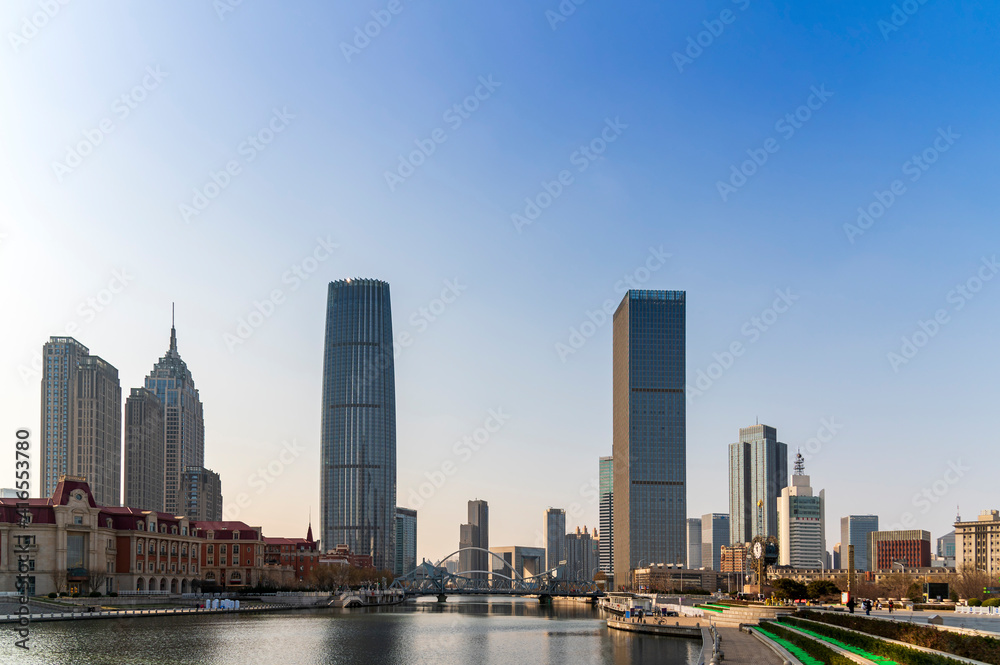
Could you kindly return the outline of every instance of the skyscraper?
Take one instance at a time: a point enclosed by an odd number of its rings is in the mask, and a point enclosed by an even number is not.
[[[614,573],[617,586],[629,579],[629,570],[652,563],[684,563],[686,556],[686,494],[685,291],[629,290],[613,316]]]
[[[607,575],[613,574],[613,465],[613,456],[600,457],[599,464],[599,500],[600,520],[599,531],[600,535],[599,550],[599,569]]]
[[[393,571],[394,576],[404,576],[416,568],[417,534],[417,511],[397,506],[395,521],[395,559]]]
[[[198,466],[188,466],[183,471],[181,477],[180,493],[182,514],[192,520],[203,521],[222,521],[222,505],[223,499],[220,475],[214,471]]]
[[[554,569],[566,560],[565,544],[566,526],[566,520],[565,509],[548,508],[545,513],[544,524],[546,542],[545,546],[546,554],[546,570]]]
[[[804,461],[800,453],[796,456],[795,471],[791,478],[791,485],[783,488],[777,503],[777,520],[779,535],[779,565],[801,568],[823,568],[826,564],[825,517],[825,491],[820,491],[818,495],[814,495],[810,483],[810,477],[804,474]]]
[[[702,522],[701,518],[687,518],[687,557],[685,567],[691,569],[699,569],[702,565]]]
[[[145,388],[154,393],[163,405],[165,429],[164,467],[164,511],[173,515],[183,514],[184,508],[180,493],[181,473],[189,466],[203,467],[204,463],[204,421],[202,404],[191,373],[177,351],[176,330],[172,319],[169,348],[165,355],[158,360],[145,380]]]
[[[777,441],[776,428],[758,424],[739,429],[739,442],[730,445],[729,451],[730,527],[730,544],[739,544],[751,541],[755,535],[777,536],[777,498],[788,482],[787,445]],[[763,531],[758,531],[758,506],[763,507]]]
[[[125,506],[160,512],[164,512],[164,475],[165,431],[163,405],[153,392],[145,388],[133,388],[125,404],[125,446],[124,455],[125,477]]]
[[[721,571],[722,555],[722,547],[729,545],[730,529],[730,515],[721,513],[704,514],[701,519],[702,528],[701,541],[702,545],[701,549],[702,555],[701,567],[712,570]]]
[[[329,283],[324,355],[321,441],[321,529],[323,546],[328,549],[344,543],[353,552],[372,556],[376,569],[393,567],[395,552],[396,464],[396,426],[392,326],[389,284],[371,279],[346,279]]]
[[[122,451],[121,390],[117,369],[99,357],[90,355],[88,348],[71,337],[52,337],[43,346],[43,373],[41,387],[41,496],[51,496],[61,475],[81,476],[86,478],[97,503],[107,506],[119,506],[121,501],[121,459]]]
[[[879,520],[877,515],[851,515],[841,518],[841,566],[847,568],[847,555],[850,545],[854,546],[855,571],[871,571],[868,548],[869,544],[869,534],[878,530]]]
[[[593,539],[586,526],[581,532],[580,527],[576,527],[575,533],[568,533],[564,535],[565,548],[567,565],[566,577],[571,580],[586,581],[592,580],[598,568],[593,557]]]
[[[459,566],[462,572],[470,573],[469,578],[484,580],[488,578],[488,572],[493,569],[492,558],[488,552],[483,550],[489,550],[489,518],[488,505],[486,501],[477,499],[468,501],[468,523],[460,526],[460,549],[473,548],[481,549],[461,552]]]

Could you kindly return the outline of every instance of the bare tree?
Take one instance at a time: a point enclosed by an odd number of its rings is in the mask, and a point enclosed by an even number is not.
[[[67,589],[67,571],[63,569],[58,569],[51,574],[54,585],[57,593],[61,593]]]
[[[992,580],[986,572],[967,565],[963,567],[949,580],[952,590],[956,591],[962,599],[981,598],[983,594],[984,587],[990,586]]]
[[[910,589],[917,578],[903,572],[893,572],[883,578],[879,586],[884,596],[890,598],[904,598],[908,597]]]
[[[108,577],[106,572],[99,570],[92,569],[88,571],[88,585],[91,592],[95,591],[102,592],[104,584]]]

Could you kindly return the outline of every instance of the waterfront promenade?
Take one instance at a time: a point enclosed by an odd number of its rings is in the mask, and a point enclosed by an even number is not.
[[[255,612],[268,612],[301,608],[301,606],[267,603],[248,605],[242,605],[238,608],[220,608],[214,609],[194,607],[116,609],[104,608],[98,605],[93,605],[96,609],[92,611],[85,605],[62,611],[57,611],[51,607],[43,608],[34,602],[30,605],[32,612],[28,615],[21,615],[14,613],[18,606],[10,603],[5,603],[0,606],[0,624],[18,622],[24,616],[28,616],[31,622],[120,618],[134,618],[181,615],[242,613]]]
[[[709,631],[710,623],[709,618],[697,617],[645,617],[641,620],[610,618],[607,622],[609,628],[629,632],[659,635],[667,637],[685,637],[700,638],[702,642],[702,654],[698,665],[710,662],[712,654],[712,638]],[[716,627],[720,640],[720,645],[726,665],[783,665],[784,659],[754,636],[745,633],[736,627]]]

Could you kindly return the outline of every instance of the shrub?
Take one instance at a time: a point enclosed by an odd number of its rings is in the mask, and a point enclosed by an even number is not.
[[[57,598],[59,594],[58,594],[55,592],[50,592],[48,595],[49,598]]]
[[[73,598],[78,598],[80,597],[80,593],[79,592],[75,592],[70,596]]]
[[[102,593],[98,591],[93,591],[89,593],[89,597],[101,597]]]
[[[968,606],[973,607],[978,607],[982,605],[982,601],[980,599],[976,598],[970,598],[967,602]]]
[[[840,613],[800,610],[796,616],[827,624],[855,630],[872,635],[902,642],[996,665],[1000,665],[1000,639],[964,634],[941,630],[927,625],[867,618]]]
[[[761,627],[764,631],[784,640],[801,649],[817,661],[829,665],[856,665],[853,661],[841,655],[819,642],[788,630],[774,622],[762,622]]]
[[[992,598],[994,599],[988,599],[982,602],[982,607],[996,607],[1000,606],[1000,599]]]
[[[59,592],[59,597],[65,597],[69,595],[67,592]]]
[[[116,592],[111,592],[107,595],[110,597],[118,597],[118,593]]]
[[[949,595],[949,599],[953,602],[958,602],[960,599],[958,592],[954,590],[951,590]]]
[[[871,635],[854,633],[826,624],[807,623],[795,618],[783,618],[781,621],[802,629],[830,638],[850,647],[867,652],[872,655],[907,665],[958,665],[958,661],[953,660],[941,655],[928,653],[884,641]],[[866,654],[859,653],[862,657],[870,659]]]

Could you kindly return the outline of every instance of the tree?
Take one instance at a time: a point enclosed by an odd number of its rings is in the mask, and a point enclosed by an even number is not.
[[[88,584],[90,591],[97,591],[102,592],[105,582],[108,577],[107,573],[98,569],[90,569],[88,572]]]
[[[980,598],[983,594],[984,587],[990,586],[992,582],[991,578],[986,572],[967,565],[961,568],[949,581],[953,590],[957,592],[960,597],[964,599],[975,598]]]
[[[888,598],[907,598],[911,597],[910,593],[911,587],[918,581],[912,575],[902,572],[893,572],[884,577],[880,583],[881,595]]]
[[[775,590],[775,594],[778,598],[785,599],[805,599],[808,595],[808,591],[806,585],[798,581],[790,579],[783,578],[771,581],[771,584]]]
[[[67,589],[67,571],[63,569],[59,569],[52,573],[53,584],[57,593],[61,593]]]
[[[829,596],[839,596],[841,591],[837,584],[833,581],[828,579],[822,579],[810,582],[807,586],[807,593],[809,598],[816,599]]]

